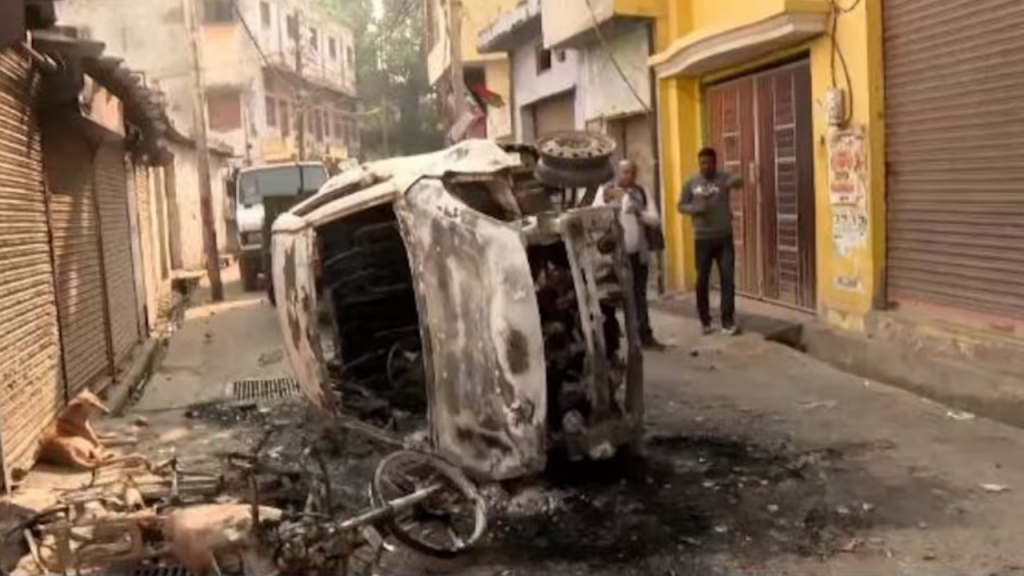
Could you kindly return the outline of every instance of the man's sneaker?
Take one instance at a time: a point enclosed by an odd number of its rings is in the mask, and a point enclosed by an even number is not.
[[[735,325],[728,325],[723,327],[721,331],[723,335],[731,336],[735,335],[739,333],[739,328]]]
[[[704,336],[710,335],[714,333],[714,328],[710,325],[703,325],[702,328],[702,335],[706,335]]]

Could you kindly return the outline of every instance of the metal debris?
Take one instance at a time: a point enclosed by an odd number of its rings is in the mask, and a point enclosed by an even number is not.
[[[171,561],[195,574],[241,567],[251,574],[292,573],[340,574],[370,573],[388,549],[382,536],[384,528],[404,544],[422,552],[445,557],[463,552],[481,540],[487,525],[486,505],[473,484],[451,465],[425,452],[396,451],[380,461],[370,488],[371,508],[357,514],[345,513],[336,505],[328,469],[317,443],[304,437],[300,457],[273,458],[274,448],[264,451],[276,429],[270,428],[251,453],[224,453],[222,468],[216,475],[182,470],[177,458],[145,467],[108,466],[97,471],[90,486],[60,493],[52,504],[22,522],[6,523],[0,542],[8,543],[20,539],[41,572],[69,574],[90,569],[106,570],[123,565],[158,566]],[[450,535],[444,543],[432,538],[437,533]]]
[[[1008,492],[1010,489],[1008,486],[1001,484],[983,483],[979,485],[984,491],[988,493],[992,493],[996,494]]]

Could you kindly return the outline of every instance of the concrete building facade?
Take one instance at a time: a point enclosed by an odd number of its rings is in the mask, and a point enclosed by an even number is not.
[[[512,74],[509,57],[503,53],[481,53],[477,48],[477,34],[503,12],[514,8],[519,0],[424,0],[425,29],[428,51],[427,64],[429,81],[439,96],[449,125],[455,124],[454,109],[449,73],[451,68],[451,2],[461,2],[461,48],[464,65],[464,81],[469,89],[484,87],[501,98],[503,105],[494,107],[478,100],[479,109],[485,117],[473,127],[469,135],[499,140],[512,138],[513,134],[512,114],[510,102]]]
[[[298,0],[197,0],[208,125],[211,136],[231,146],[241,162],[279,161],[297,157],[300,148],[297,134],[305,133],[305,156],[310,159],[328,156],[339,159],[358,156],[354,42],[352,33],[317,4]],[[166,96],[170,114],[177,126],[192,126],[193,66],[189,56],[187,20],[183,2],[176,0],[153,0],[145,3],[128,0],[68,0],[59,6],[61,20],[89,30],[93,35],[116,39],[107,49],[146,73]],[[304,121],[298,126],[301,111]]]

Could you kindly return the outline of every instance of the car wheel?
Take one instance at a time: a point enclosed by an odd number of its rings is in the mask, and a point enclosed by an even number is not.
[[[614,177],[614,170],[610,163],[606,160],[602,163],[595,166],[589,166],[574,168],[552,166],[545,160],[541,160],[534,169],[534,175],[537,180],[546,186],[558,188],[585,188],[599,186],[608,182]]]
[[[575,169],[591,168],[607,164],[615,151],[617,146],[614,140],[602,134],[578,131],[556,133],[540,139],[536,146],[540,161],[552,168]]]

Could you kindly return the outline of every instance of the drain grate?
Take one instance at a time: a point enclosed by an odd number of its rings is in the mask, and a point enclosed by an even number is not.
[[[253,401],[280,400],[298,397],[302,394],[298,384],[293,378],[255,378],[231,382],[230,394],[232,399],[242,401]]]
[[[132,574],[132,576],[192,576],[190,572],[183,566],[139,566]]]

